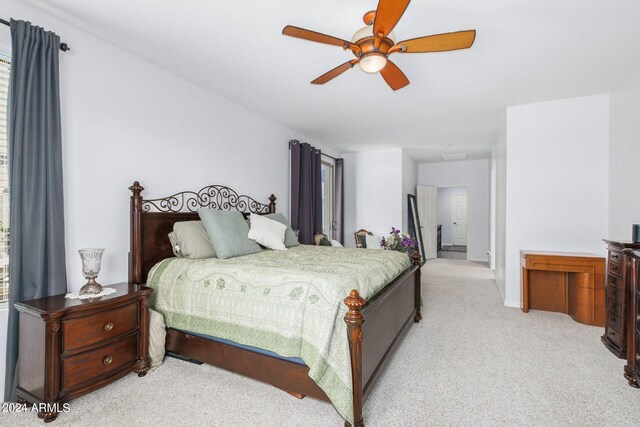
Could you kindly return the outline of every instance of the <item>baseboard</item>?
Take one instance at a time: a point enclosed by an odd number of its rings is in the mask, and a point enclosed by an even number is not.
[[[516,308],[520,308],[520,301],[509,301],[505,300],[504,303],[505,306],[510,307]]]

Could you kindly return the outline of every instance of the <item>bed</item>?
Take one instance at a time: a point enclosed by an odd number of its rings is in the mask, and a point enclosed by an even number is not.
[[[299,398],[307,396],[332,403],[347,425],[363,426],[362,405],[389,356],[411,323],[420,321],[420,255],[416,252],[409,263],[405,255],[374,251],[301,246],[283,252],[267,251],[228,260],[187,260],[174,257],[167,237],[175,222],[198,220],[197,209],[203,207],[257,214],[276,213],[276,198],[272,195],[265,204],[237,193],[228,187],[213,185],[197,191],[186,191],[166,197],[146,200],[142,197],[143,187],[136,181],[131,187],[131,245],[128,281],[139,284],[146,283],[155,289],[150,305],[164,314],[168,321],[166,349],[185,358],[214,365],[273,385]],[[269,311],[284,311],[281,323]]]

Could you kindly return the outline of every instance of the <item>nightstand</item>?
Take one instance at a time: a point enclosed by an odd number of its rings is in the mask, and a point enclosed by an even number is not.
[[[62,404],[112,382],[133,371],[143,377],[149,368],[148,345],[149,318],[148,299],[153,290],[144,286],[121,283],[104,287],[115,288],[117,292],[109,295],[87,300],[66,299],[64,294],[14,304],[19,313],[19,355],[16,392],[21,402],[27,401],[32,404],[49,404],[44,410],[37,413],[46,422],[54,421],[58,414],[54,407],[62,408]]]

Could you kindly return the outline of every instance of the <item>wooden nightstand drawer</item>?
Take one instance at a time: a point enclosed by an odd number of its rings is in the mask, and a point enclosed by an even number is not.
[[[63,350],[65,353],[85,347],[124,334],[133,330],[138,326],[138,306],[135,302],[122,307],[107,311],[99,312],[95,314],[63,321]]]
[[[63,359],[62,364],[62,389],[65,391],[101,376],[117,370],[127,365],[133,364],[137,358],[138,334],[132,334],[104,347],[100,348]]]

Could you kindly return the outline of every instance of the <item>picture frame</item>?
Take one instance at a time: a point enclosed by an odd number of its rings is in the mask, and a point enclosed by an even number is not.
[[[415,239],[417,242],[417,247],[420,253],[421,257],[421,265],[424,265],[426,261],[425,257],[425,253],[421,230],[422,228],[420,222],[416,196],[409,193],[407,198],[408,208],[408,232],[411,238]]]

